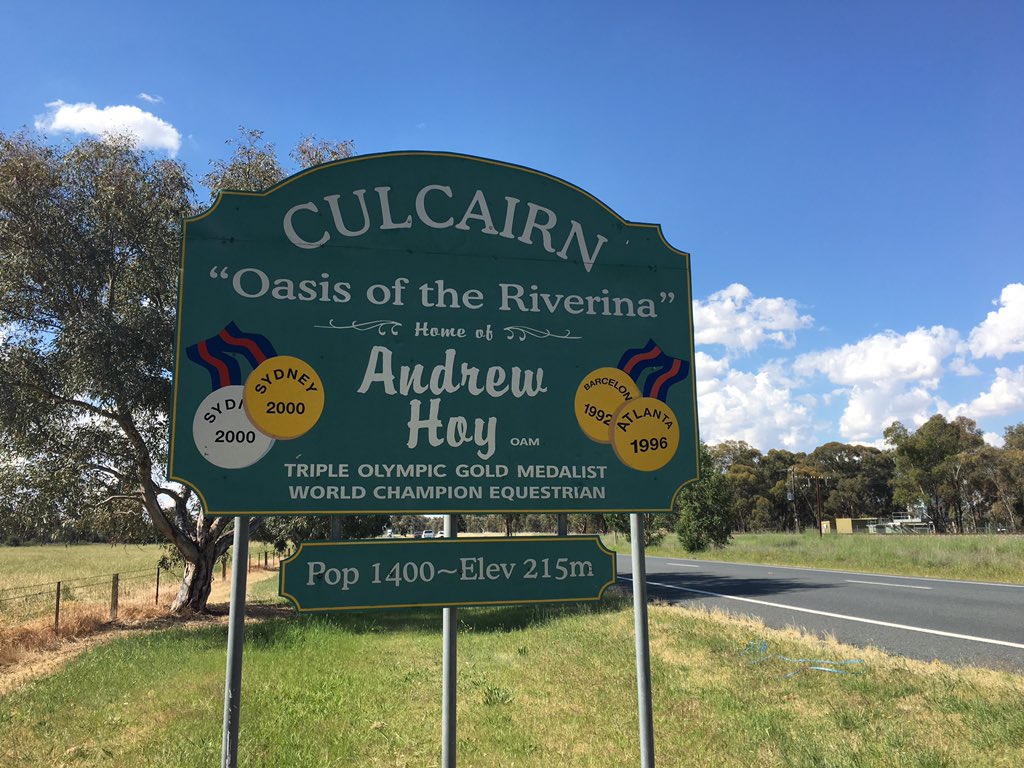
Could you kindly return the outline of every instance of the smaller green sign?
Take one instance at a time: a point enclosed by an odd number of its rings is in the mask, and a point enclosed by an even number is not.
[[[376,608],[439,607],[599,600],[605,589],[616,581],[616,556],[595,536],[563,537],[465,538],[426,540],[391,539],[301,543],[294,555],[281,563],[279,594],[291,600],[299,611],[322,611]]]

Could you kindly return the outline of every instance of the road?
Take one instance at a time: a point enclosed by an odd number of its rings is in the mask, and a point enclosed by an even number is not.
[[[819,636],[832,633],[840,642],[862,647],[873,646],[891,653],[925,661],[941,660],[954,665],[975,665],[1024,674],[1024,585],[984,583],[766,565],[743,564],[647,556],[648,596],[685,606],[717,607],[730,613],[758,617],[770,628],[800,627]],[[631,561],[628,555],[618,555],[619,583],[630,585]]]

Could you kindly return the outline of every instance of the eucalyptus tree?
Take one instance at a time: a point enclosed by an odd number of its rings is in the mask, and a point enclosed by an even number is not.
[[[770,484],[765,477],[761,452],[744,441],[729,440],[714,446],[707,446],[715,465],[725,473],[731,490],[732,513],[739,531],[743,532],[764,527],[765,497]]]
[[[939,532],[951,531],[963,533],[967,508],[968,478],[972,456],[983,447],[982,434],[973,420],[961,416],[951,421],[936,413],[914,432],[910,432],[901,422],[892,423],[884,432],[885,440],[895,448],[894,504],[908,505],[917,502],[924,503]]]
[[[76,145],[50,146],[27,134],[0,135],[0,317],[6,336],[0,358],[0,422],[7,465],[22,460],[33,467],[22,475],[28,486],[37,471],[50,471],[48,483],[34,483],[34,502],[49,503],[78,494],[81,503],[146,517],[180,552],[189,565],[175,607],[204,608],[210,583],[202,590],[203,575],[212,568],[227,520],[201,519],[189,490],[161,483],[170,396],[171,351],[175,319],[181,219],[192,212],[192,186],[185,168],[179,163],[142,154],[125,137],[83,141]]]
[[[197,213],[191,176],[181,163],[139,151],[131,140],[119,136],[55,146],[25,132],[0,136],[0,403],[0,468],[8,484],[20,488],[24,510],[50,505],[72,516],[82,510],[150,524],[179,551],[185,562],[184,577],[172,609],[205,611],[214,563],[230,546],[231,518],[206,516],[192,490],[164,481],[182,218]],[[214,166],[204,180],[209,186],[261,188],[280,181],[286,173],[258,132],[243,132],[230,159]],[[351,144],[334,145],[310,139],[300,144],[299,156],[320,160],[351,154]]]
[[[1004,435],[1004,444],[997,457],[994,484],[996,491],[996,498],[993,503],[993,516],[998,524],[1006,527],[1011,531],[1017,531],[1024,527],[1024,422],[1006,428]]]
[[[841,517],[888,517],[892,511],[892,493],[891,482],[894,470],[892,454],[873,447],[830,442],[815,449],[810,455],[810,460],[820,468],[816,482],[820,483],[823,501],[823,511],[826,516]]]

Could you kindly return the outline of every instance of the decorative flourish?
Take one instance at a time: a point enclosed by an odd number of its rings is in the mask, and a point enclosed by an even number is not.
[[[506,331],[508,340],[518,339],[520,341],[525,341],[528,336],[539,339],[550,338],[564,340],[577,340],[583,337],[571,335],[571,331],[567,329],[563,334],[557,334],[547,330],[540,330],[522,326],[509,326],[502,329]]]
[[[335,325],[333,318],[328,325],[315,325],[314,328],[338,330],[355,330],[361,332],[375,330],[383,337],[388,330],[393,336],[397,336],[401,323],[391,320],[383,320],[359,322],[354,321],[350,324],[346,326]]]

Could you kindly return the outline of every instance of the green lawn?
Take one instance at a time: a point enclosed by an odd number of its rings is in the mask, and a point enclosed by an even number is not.
[[[68,545],[0,546],[0,588],[38,583],[106,576],[116,572],[125,572],[148,568],[155,569],[163,550],[159,545],[135,545],[80,544]]]
[[[1024,680],[1019,676],[923,665],[818,642],[705,613],[653,605],[651,612],[653,689],[658,764],[666,766],[834,766],[1014,766],[1024,765]],[[243,766],[435,766],[439,760],[440,610],[312,616],[287,615],[247,627],[239,763]],[[623,599],[615,596],[599,607],[461,609],[460,613],[458,764],[467,768],[637,765],[638,755],[631,611]],[[217,765],[220,747],[226,629],[222,626],[177,630],[120,639],[76,659],[62,671],[0,699],[0,764],[25,767]],[[821,673],[779,656],[864,662],[837,667],[851,674]]]
[[[106,576],[119,572],[127,572],[150,568],[155,569],[160,558],[169,551],[158,544],[140,545],[80,544],[65,545],[0,546],[0,589],[22,585]],[[273,553],[269,546],[254,542],[249,548],[253,561],[265,552]]]
[[[674,534],[667,535],[662,544],[648,550],[648,554],[658,556],[811,567],[917,576],[1017,583],[1024,583],[1024,536],[992,535],[955,536],[831,535],[821,537],[811,532],[802,534],[736,534],[728,546],[699,553],[688,553],[682,548]],[[609,547],[628,555],[629,543],[624,536],[606,535],[603,540]]]

